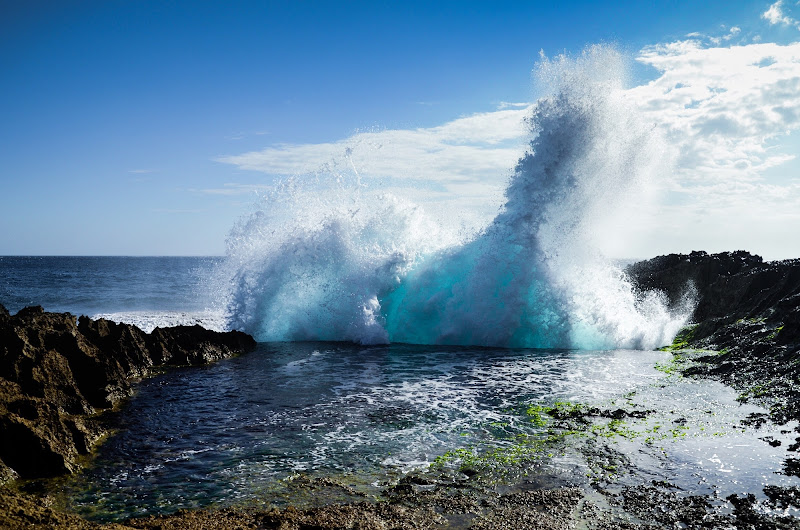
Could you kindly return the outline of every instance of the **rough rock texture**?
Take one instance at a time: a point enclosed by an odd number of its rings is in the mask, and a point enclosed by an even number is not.
[[[79,465],[79,456],[88,454],[93,446],[105,433],[96,416],[132,394],[132,382],[165,365],[199,365],[253,349],[256,343],[250,336],[239,332],[217,333],[197,326],[156,329],[149,335],[131,325],[74,316],[68,313],[47,313],[40,307],[27,307],[13,316],[0,305],[0,445],[0,484],[17,475],[23,478],[52,476],[74,471]]]
[[[497,496],[487,502],[463,495],[438,494],[408,495],[382,503],[362,502],[329,505],[305,509],[290,507],[283,509],[225,509],[183,510],[172,515],[129,520],[121,524],[102,525],[86,521],[74,515],[63,513],[33,501],[28,497],[0,488],[0,527],[12,529],[57,528],[128,530],[135,528],[157,530],[247,529],[305,530],[342,529],[378,530],[398,529],[474,528],[503,530],[565,530],[576,527],[577,522],[585,518],[576,509],[581,498],[580,491],[568,488],[530,492],[520,492]],[[602,519],[595,516],[592,520]]]
[[[693,317],[694,321],[699,322],[711,318],[724,317],[735,309],[744,294],[739,288],[734,292],[726,288],[728,281],[743,272],[745,276],[750,272],[765,267],[762,258],[742,251],[709,255],[705,252],[693,252],[687,255],[672,254],[638,262],[628,267],[627,273],[639,290],[658,290],[665,293],[672,308],[681,307],[688,299],[698,302]]]
[[[628,267],[627,273],[636,286],[643,290],[657,289],[665,292],[672,308],[682,305],[688,296],[697,302],[692,318],[693,323],[698,324],[693,333],[692,339],[696,341],[710,337],[725,327],[739,320],[761,320],[782,324],[790,324],[786,337],[790,331],[795,342],[799,339],[797,326],[800,321],[800,259],[764,263],[761,257],[742,251],[715,254],[695,251],[688,255],[671,254],[636,263]]]
[[[90,522],[78,516],[55,509],[46,502],[39,498],[27,495],[22,495],[9,489],[0,487],[0,528],[8,530],[58,529],[81,530],[93,530],[101,528],[105,530],[128,530],[129,527],[115,524],[106,525]]]
[[[695,296],[697,304],[692,317],[692,325],[684,329],[673,344],[673,348],[695,348],[715,350],[719,353],[694,358],[695,364],[683,370],[686,375],[699,375],[718,379],[742,391],[742,400],[759,399],[770,407],[772,419],[780,423],[800,418],[800,259],[768,262],[744,251],[709,255],[704,252],[694,252],[688,255],[668,255],[637,263],[629,267],[628,274],[640,289],[662,289],[673,307],[678,306],[688,293]]]

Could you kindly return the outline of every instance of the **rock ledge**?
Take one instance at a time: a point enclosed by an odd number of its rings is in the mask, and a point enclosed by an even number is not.
[[[79,467],[80,456],[88,454],[92,448],[106,433],[98,416],[132,394],[134,382],[166,366],[201,365],[254,349],[256,344],[251,336],[237,331],[223,333],[210,331],[198,326],[182,326],[155,329],[149,335],[132,325],[116,323],[102,319],[78,318],[68,313],[48,313],[39,306],[25,308],[13,316],[0,304],[0,445],[0,484],[16,477],[37,478],[73,472]]]

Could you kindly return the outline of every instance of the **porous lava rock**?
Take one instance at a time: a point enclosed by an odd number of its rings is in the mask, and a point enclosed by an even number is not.
[[[165,366],[200,365],[255,349],[255,341],[249,335],[235,331],[222,333],[207,330],[199,326],[182,326],[155,329],[150,335],[131,325],[63,313],[46,312],[39,306],[24,308],[13,316],[0,304],[0,483],[17,476],[24,478],[46,477],[72,472],[79,466],[79,456],[88,454],[105,432],[98,415],[132,394],[134,382]]]

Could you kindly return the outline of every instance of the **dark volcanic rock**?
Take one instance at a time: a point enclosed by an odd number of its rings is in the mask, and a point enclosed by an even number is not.
[[[684,374],[705,376],[718,379],[742,391],[742,400],[757,399],[769,404],[772,419],[782,423],[792,419],[800,419],[800,291],[800,259],[764,263],[760,257],[742,251],[710,255],[703,252],[694,252],[688,255],[668,255],[637,263],[629,267],[627,273],[640,290],[659,289],[665,292],[673,308],[688,294],[697,300],[691,325],[680,334],[675,346],[717,350],[718,354],[699,357],[695,365],[684,370]]]
[[[168,328],[156,328],[149,336],[147,341],[148,349],[162,364],[177,365],[201,365],[225,358],[245,350],[254,348],[255,344],[250,336],[240,332],[230,332],[223,334],[205,329],[198,325],[192,326],[179,326]]]
[[[790,260],[764,263],[762,258],[742,251],[709,255],[704,252],[693,252],[688,255],[671,254],[631,265],[627,272],[635,286],[641,290],[661,290],[666,294],[671,307],[679,306],[687,297],[694,298],[696,304],[692,317],[693,323],[697,325],[692,334],[692,340],[696,342],[716,335],[736,322],[767,323],[776,328],[783,326],[780,342],[784,344],[795,343],[800,337],[800,260]],[[736,329],[730,328],[728,333],[737,334]],[[752,329],[746,329],[742,333],[751,333]]]
[[[217,334],[196,326],[154,330],[149,336],[133,326],[69,315],[45,313],[41,308],[27,308],[13,317],[0,305],[0,482],[17,474],[34,477],[74,470],[78,455],[87,453],[103,431],[93,415],[130,395],[132,381],[166,365],[203,364],[254,347],[253,339],[241,333]],[[585,489],[553,486],[549,489],[517,489],[502,494],[481,488],[476,480],[448,482],[410,475],[386,490],[382,502],[353,501],[310,508],[191,510],[170,515],[131,520],[108,528],[177,529],[224,528],[474,528],[555,529],[585,527],[597,530],[663,528],[797,529],[800,523],[781,511],[797,506],[798,488],[769,486],[764,490],[771,513],[766,513],[753,495],[728,496],[729,510],[714,509],[721,499],[715,495],[690,495],[663,481],[607,489],[595,488],[588,496]],[[683,308],[688,296],[694,306],[693,323],[680,334],[673,347],[719,350],[694,353],[684,373],[716,378],[742,389],[742,399],[769,398],[772,420],[800,419],[800,260],[766,263],[760,257],[741,252],[710,255],[703,252],[665,256],[632,265],[627,273],[640,290],[662,289],[672,308]],[[0,528],[107,528],[53,509],[50,503],[0,487]],[[619,420],[647,415],[650,411],[554,408],[547,413],[555,419],[582,422],[592,416]],[[347,484],[324,478],[301,482],[309,493],[331,487],[358,496]],[[606,459],[622,469],[630,466],[621,454],[607,446],[592,448],[592,456]],[[786,459],[784,474],[800,475],[800,458]],[[748,419],[755,428],[767,418],[763,415]],[[786,449],[794,455],[800,445],[800,437]]]
[[[694,317],[696,322],[728,315],[744,293],[737,289],[725,289],[726,285],[731,277],[754,270],[763,265],[762,258],[743,251],[729,252],[709,255],[705,252],[697,251],[687,255],[671,254],[636,263],[628,267],[627,274],[641,291],[658,290],[666,294],[670,306],[674,308],[682,305],[688,297],[697,301]]]
[[[217,333],[197,326],[159,329],[148,335],[134,326],[83,317],[79,319],[68,313],[47,313],[40,306],[25,308],[12,317],[0,304],[0,444],[0,482],[13,476],[12,470],[24,478],[58,475],[76,470],[78,456],[87,454],[105,432],[96,417],[97,413],[114,405],[132,394],[132,381],[150,374],[157,367],[167,365],[199,365],[253,349],[256,345],[252,337],[240,332]]]

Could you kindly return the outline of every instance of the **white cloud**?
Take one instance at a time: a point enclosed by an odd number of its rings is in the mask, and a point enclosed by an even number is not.
[[[232,156],[220,157],[218,161],[235,165],[241,169],[258,171],[277,176],[305,175],[326,172],[335,174],[353,172],[366,179],[380,180],[418,200],[423,198],[414,192],[423,182],[427,193],[437,189],[442,196],[451,195],[467,198],[495,197],[495,204],[501,194],[505,180],[524,149],[528,130],[524,119],[530,112],[530,105],[511,104],[501,110],[465,116],[436,127],[405,130],[394,129],[377,131],[360,132],[344,140],[318,144],[278,144],[265,149]],[[227,187],[219,193],[231,193],[233,188]]]
[[[626,96],[640,108],[643,116],[663,132],[675,154],[675,167],[669,179],[659,184],[662,199],[655,206],[643,203],[617,215],[603,248],[612,255],[645,257],[659,253],[697,249],[713,251],[743,248],[774,258],[800,254],[800,182],[789,180],[787,167],[794,167],[794,152],[781,145],[793,131],[800,129],[800,44],[753,43],[746,45],[720,45],[741,33],[734,25],[721,40],[703,36],[643,48],[635,59],[656,69],[658,76],[647,84],[626,90]],[[501,103],[496,111],[465,116],[437,127],[359,132],[344,140],[318,144],[277,144],[262,150],[224,157],[218,160],[241,168],[280,176],[354,173],[368,183],[380,180],[380,189],[403,195],[423,204],[446,204],[465,210],[481,210],[488,219],[500,203],[508,175],[525,148],[529,131],[524,118],[530,114],[531,104]],[[264,188],[250,185],[231,184],[202,192],[233,195]],[[784,21],[779,1],[763,16],[769,20]],[[783,177],[773,181],[775,172],[783,169]]]
[[[233,196],[251,194],[261,191],[269,190],[272,186],[264,185],[243,184],[237,183],[226,183],[220,188],[189,189],[189,191],[203,194],[212,195]]]
[[[683,195],[678,203],[660,205],[656,210],[637,212],[621,219],[610,229],[626,236],[609,240],[606,248],[620,255],[644,258],[668,252],[688,252],[692,250],[703,250],[711,252],[746,250],[760,254],[767,259],[782,259],[800,256],[797,238],[800,228],[800,184],[796,183],[783,186],[759,182],[750,185],[718,186],[708,189],[706,193]]]
[[[791,155],[769,148],[771,141],[800,127],[800,44],[782,45],[769,43],[709,48],[690,40],[644,48],[637,59],[659,70],[662,74],[654,81],[629,91],[651,119],[665,129],[673,144],[679,146],[681,179],[688,182],[714,183],[723,180],[743,181],[760,178],[764,171],[792,159]]]
[[[512,102],[500,101],[497,106],[498,110],[504,110],[510,108],[518,108],[516,109],[524,108],[528,108],[531,104],[528,102]]]
[[[767,9],[761,16],[764,19],[768,21],[771,25],[775,25],[779,24],[784,25],[790,25],[795,24],[796,21],[792,18],[784,14],[782,8],[783,0],[778,0]]]
[[[741,29],[737,26],[732,26],[729,30],[727,34],[720,38],[716,39],[715,43],[718,44],[724,41],[730,41],[735,38],[741,33]]]
[[[639,232],[639,256],[695,249],[714,251],[744,248],[774,258],[800,255],[800,244],[796,235],[800,230],[800,185],[789,178],[797,168],[794,151],[784,144],[797,138],[792,133],[800,128],[800,43],[784,45],[768,43],[721,47],[705,45],[691,39],[643,48],[636,60],[658,69],[660,75],[648,84],[631,89],[629,93],[653,124],[662,129],[676,153],[676,163],[671,180],[662,183],[663,200],[656,210],[638,213],[639,219],[632,223]]]

